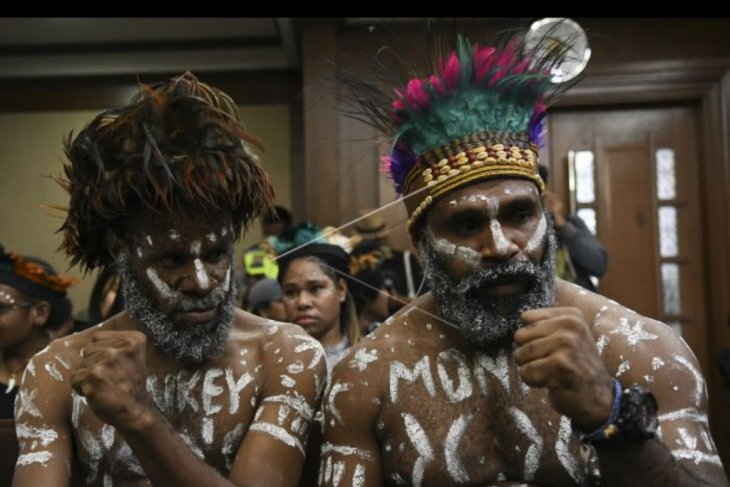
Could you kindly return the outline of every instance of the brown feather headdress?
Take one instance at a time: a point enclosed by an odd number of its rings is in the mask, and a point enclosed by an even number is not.
[[[112,262],[106,243],[107,232],[111,231],[122,237],[126,235],[128,221],[144,207],[155,211],[168,212],[183,208],[207,211],[230,212],[236,235],[258,217],[273,212],[274,191],[267,176],[249,145],[262,146],[242,126],[235,103],[228,95],[197,80],[195,76],[188,72],[166,82],[150,86],[143,85],[127,107],[103,111],[73,139],[71,133],[63,143],[70,163],[64,166],[66,178],[57,180],[71,195],[68,215],[61,229],[65,236],[61,247],[74,263],[88,270]]]

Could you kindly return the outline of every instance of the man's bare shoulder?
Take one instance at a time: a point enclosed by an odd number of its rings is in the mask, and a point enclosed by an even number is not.
[[[30,371],[34,372],[38,367],[44,369],[55,378],[66,376],[66,372],[74,368],[81,356],[81,350],[93,341],[93,336],[97,331],[108,330],[124,330],[135,329],[126,312],[118,314],[104,322],[81,331],[53,340],[47,347],[35,354],[29,363]]]
[[[432,298],[430,294],[419,298],[386,320],[373,332],[361,340],[347,351],[335,366],[332,381],[341,380],[365,385],[369,388],[374,387],[384,389],[387,385],[389,369],[398,363],[405,364],[411,367],[427,356],[435,356],[440,352],[453,346],[455,342],[464,340],[457,330],[444,322],[439,316]]]
[[[643,315],[613,300],[582,289],[569,283],[564,283],[559,290],[559,300],[582,310],[596,339],[596,345],[609,371],[623,382],[638,382],[647,385],[652,384],[663,371],[673,369],[687,369],[693,373],[697,372],[697,361],[692,351],[680,336],[670,327],[663,323]]]

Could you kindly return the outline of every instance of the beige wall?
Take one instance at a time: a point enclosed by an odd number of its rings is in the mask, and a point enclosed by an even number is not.
[[[61,244],[61,236],[54,232],[63,224],[59,213],[41,208],[43,204],[68,205],[68,195],[48,176],[61,174],[63,161],[62,138],[72,129],[78,131],[99,111],[57,111],[52,112],[0,113],[0,241],[7,250],[37,256],[50,262],[60,272],[80,278],[84,277],[77,267],[67,271],[68,264],[65,258],[54,250]],[[277,203],[290,207],[290,113],[287,105],[240,106],[241,117],[248,129],[262,141],[267,151],[260,153],[264,168],[271,176],[277,195]],[[77,315],[85,313],[96,272],[85,277],[81,284],[72,288],[70,294]],[[260,226],[257,222],[237,247],[236,264],[241,261],[242,249],[260,239]]]

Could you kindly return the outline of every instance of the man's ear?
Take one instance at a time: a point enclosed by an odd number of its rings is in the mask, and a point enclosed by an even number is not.
[[[105,239],[105,242],[107,250],[112,259],[115,260],[121,251],[123,245],[122,240],[115,232],[111,231],[107,231]]]
[[[32,322],[34,326],[44,327],[50,318],[51,310],[51,304],[47,301],[39,301],[33,305],[30,309]]]

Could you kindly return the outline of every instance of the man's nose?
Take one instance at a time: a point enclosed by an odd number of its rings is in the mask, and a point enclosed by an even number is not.
[[[205,264],[199,258],[195,258],[188,266],[185,277],[183,280],[183,291],[188,294],[207,295],[215,285],[215,277]]]
[[[510,237],[509,232],[505,232],[498,219],[491,219],[489,226],[482,232],[481,239],[482,245],[480,251],[482,260],[496,260],[501,261],[510,259],[520,252],[520,248]]]

